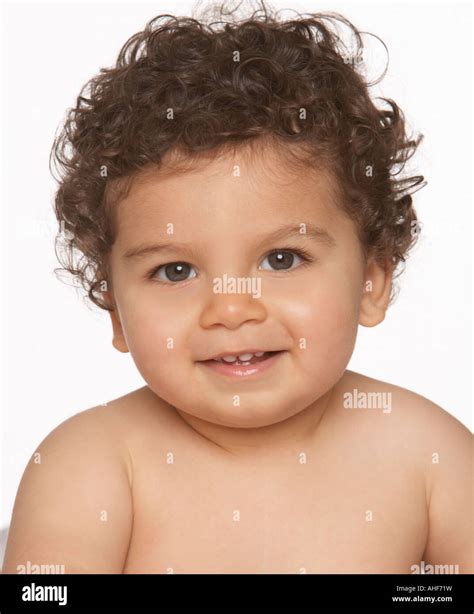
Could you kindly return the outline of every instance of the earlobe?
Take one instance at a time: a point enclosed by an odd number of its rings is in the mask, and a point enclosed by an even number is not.
[[[390,300],[390,296],[393,270],[388,262],[385,267],[377,263],[371,259],[367,265],[362,297],[360,307],[359,324],[367,327],[371,327],[375,326],[384,320],[386,311]]]
[[[106,300],[108,304],[114,306],[114,310],[109,312],[111,320],[113,331],[113,335],[112,344],[114,348],[123,353],[128,353],[129,351],[128,347],[123,331],[122,325],[119,317],[117,308],[112,298],[108,292],[104,292],[103,295],[104,300]]]

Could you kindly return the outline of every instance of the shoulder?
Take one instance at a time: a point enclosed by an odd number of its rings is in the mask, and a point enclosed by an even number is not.
[[[175,409],[163,399],[150,390],[148,386],[144,386],[129,393],[86,411],[95,411],[100,421],[107,423],[113,434],[122,442],[125,447],[129,447],[145,438],[149,435],[155,438],[160,433],[166,432],[170,427],[180,424],[179,417]]]
[[[405,435],[415,432],[423,440],[430,442],[436,441],[443,432],[445,440],[447,436],[466,442],[470,440],[471,434],[468,428],[450,413],[424,396],[402,387],[357,373],[348,370],[340,382],[340,390],[347,400],[359,398],[359,405],[363,405],[365,399],[370,409],[378,410],[390,416],[390,422],[406,428]]]
[[[376,446],[391,458],[391,466],[396,462],[399,472],[403,465],[409,469],[408,477],[414,472],[421,477],[425,490],[425,497],[429,519],[429,534],[423,559],[429,563],[442,565],[457,564],[462,574],[472,570],[472,552],[469,546],[472,542],[473,516],[472,486],[473,464],[473,436],[469,429],[445,409],[413,391],[352,372],[347,372],[340,382],[341,395],[356,390],[363,393],[375,392],[386,394],[377,401],[385,403],[386,413],[379,409],[356,410],[352,411],[342,410],[352,426],[362,427],[366,442],[370,439],[370,445]]]
[[[184,435],[187,427],[174,407],[158,396],[147,386],[143,387],[84,412],[84,416],[77,415],[78,420],[94,422],[107,430],[107,436],[113,440],[113,446],[120,454],[127,468],[130,484],[133,488],[133,481],[138,475],[140,468],[156,455],[159,448],[168,444],[170,440],[180,441]]]
[[[39,443],[31,458],[47,453],[48,456],[60,454],[65,458],[68,454],[79,454],[92,458],[106,455],[112,458],[122,466],[131,481],[131,471],[124,432],[124,406],[121,398],[113,401],[79,411],[61,422]]]
[[[120,432],[121,424],[116,412],[108,410],[106,406],[98,406],[78,412],[58,425],[42,440],[34,451],[25,469],[16,495],[4,563],[4,573],[13,573],[26,560],[41,563],[57,559],[64,565],[67,573],[116,573],[122,570],[131,536],[133,508],[127,452]]]
[[[446,474],[462,470],[465,474],[471,464],[473,438],[469,429],[445,409],[419,394],[399,386],[365,376],[348,370],[338,385],[338,393],[341,397],[342,413],[351,424],[356,423],[358,429],[367,429],[382,449],[397,455],[399,460],[407,459],[412,466],[417,466],[423,473],[428,497],[440,479],[446,479]]]

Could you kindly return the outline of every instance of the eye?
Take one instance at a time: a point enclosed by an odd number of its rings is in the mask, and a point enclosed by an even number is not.
[[[189,273],[194,270],[192,266],[184,262],[175,262],[159,266],[150,273],[150,278],[157,279],[164,283],[185,281],[196,276],[195,274],[189,277]]]
[[[261,267],[268,270],[289,270],[295,262],[295,257],[297,261],[296,264],[300,264],[305,261],[309,261],[311,259],[303,253],[296,250],[285,250],[281,249],[279,250],[275,250],[266,256],[262,263]],[[263,267],[262,265],[267,259],[271,268]]]

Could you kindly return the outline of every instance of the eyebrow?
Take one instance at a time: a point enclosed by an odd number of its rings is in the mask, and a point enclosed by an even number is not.
[[[262,234],[258,237],[260,243],[265,243],[297,236],[300,237],[308,237],[321,244],[331,247],[336,243],[333,237],[325,230],[311,224],[304,224],[305,228],[305,232],[300,231],[303,224],[295,224],[297,225],[282,227],[268,234]],[[145,257],[152,254],[157,254],[165,251],[180,250],[189,252],[194,251],[194,247],[187,243],[175,242],[168,243],[142,244],[129,249],[121,256],[126,260],[137,259]]]

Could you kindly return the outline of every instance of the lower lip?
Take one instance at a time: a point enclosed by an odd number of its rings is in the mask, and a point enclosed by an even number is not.
[[[272,367],[280,358],[285,352],[281,351],[270,356],[270,357],[263,361],[248,365],[236,365],[232,363],[225,363],[212,360],[210,361],[202,361],[199,363],[217,373],[233,378],[249,378],[260,375]]]

